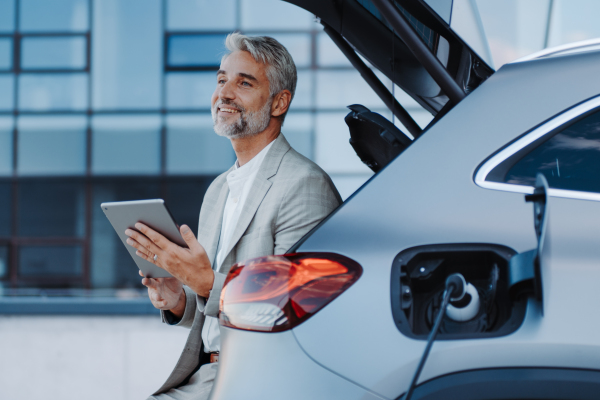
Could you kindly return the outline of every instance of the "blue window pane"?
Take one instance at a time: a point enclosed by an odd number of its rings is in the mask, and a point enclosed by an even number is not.
[[[559,10],[559,0],[532,0],[526,1],[512,0],[494,1],[487,0],[483,1],[479,0],[477,6],[493,58],[493,63],[497,69],[506,63],[540,50],[544,48],[547,30],[549,29],[549,47],[560,44],[553,42],[555,29],[563,24],[554,17],[562,18],[562,13],[567,10]],[[465,24],[458,24],[456,20],[452,19],[452,25],[456,24],[457,34],[462,35],[460,28]],[[552,20],[548,27],[549,7],[553,3]],[[578,23],[584,25],[586,21],[594,20],[592,18],[578,19]],[[588,7],[585,11],[595,16],[594,11]],[[578,1],[570,0],[570,4],[578,3]],[[597,1],[592,0],[590,3],[597,5]],[[580,3],[575,8],[581,8]],[[582,30],[578,29],[578,35]]]
[[[7,246],[0,246],[0,278],[3,278],[7,276],[8,272],[8,250]]]
[[[17,169],[18,174],[23,175],[85,175],[86,161],[86,133],[87,121],[85,116],[20,116],[17,123],[19,139]]]
[[[297,113],[291,112],[286,115],[282,129],[282,132],[292,147],[301,154],[310,159],[314,159],[313,154],[313,114],[303,112]]]
[[[572,0],[568,1],[562,0],[553,1],[552,19],[550,25],[549,43],[548,47],[556,46],[568,43],[600,37],[600,28],[597,23],[596,18],[592,17],[600,12],[600,2],[593,0]]]
[[[21,69],[35,69],[39,70],[48,69],[84,69],[87,63],[86,58],[86,38],[82,36],[78,37],[23,37],[21,44]]]
[[[346,111],[340,112],[327,112],[317,113],[315,127],[315,137],[314,158],[315,162],[329,174],[372,174],[372,172],[366,165],[362,163],[354,150],[348,140],[348,128],[344,121]]]
[[[241,0],[241,28],[244,30],[252,30],[279,29],[283,30],[298,29],[311,29],[319,26],[314,21],[314,15],[294,5],[278,0]]]
[[[360,76],[358,72],[354,70],[346,71],[319,71],[316,73],[317,81],[316,85],[317,93],[316,99],[317,103],[317,107],[334,108],[344,109],[347,105],[354,104],[362,104],[369,108],[375,108],[386,109],[386,107],[375,93],[369,86]],[[389,80],[383,77],[382,82],[389,86]]]
[[[275,35],[271,35],[283,45],[285,46],[292,56],[297,67],[299,68],[306,67],[310,67],[311,63],[311,39],[309,34],[276,34]]]
[[[200,109],[198,108],[210,109],[211,105],[211,97],[216,87],[216,74],[213,72],[184,72],[180,73],[169,73],[166,80],[167,90],[167,107],[170,109]]]
[[[81,246],[24,246],[19,249],[19,276],[29,277],[40,276],[67,276],[76,277],[81,275],[82,271],[82,250]]]
[[[0,119],[0,176],[12,175],[13,153],[13,118],[2,116]]]
[[[85,31],[89,29],[88,16],[88,0],[20,0],[19,18],[20,20],[20,31],[25,32],[46,32],[51,31],[70,32]]]
[[[168,67],[219,67],[222,55],[226,53],[226,49],[224,44],[226,35],[173,35],[169,37],[168,48]]]
[[[160,172],[160,137],[161,121],[159,115],[149,116],[95,116],[92,120],[93,137],[92,142],[92,170],[94,174],[102,175],[137,174],[156,174]]]
[[[298,108],[308,108],[312,107],[313,101],[312,102],[314,92],[313,85],[314,73],[308,69],[303,71],[298,71],[298,79],[295,94],[291,104],[291,110],[294,110]]]
[[[85,230],[85,186],[81,180],[35,179],[29,179],[18,184],[18,198],[17,228],[19,237],[83,237]]]
[[[11,32],[14,30],[15,16],[15,0],[0,0],[0,32]]]
[[[11,37],[0,37],[0,70],[11,70],[13,66],[12,58],[13,52],[13,48],[12,44],[13,42]]]
[[[166,162],[168,174],[220,174],[232,166],[235,161],[235,156],[229,140],[219,136],[214,132],[212,117],[208,115],[195,116],[189,115],[168,115],[167,120],[167,157]]]
[[[295,63],[298,68],[305,68],[311,66],[311,38],[309,34],[275,33],[277,34],[269,33],[253,33],[252,36],[268,36],[272,37],[281,43],[288,51],[291,55]]]
[[[104,202],[135,200],[158,198],[162,197],[158,179],[118,178],[109,179],[93,184],[92,193],[92,209],[90,255],[90,275],[91,283],[94,288],[139,287],[140,281],[136,264],[115,232],[99,205]],[[172,203],[167,199],[168,207],[173,207]],[[196,224],[198,215],[196,213]]]
[[[325,33],[319,33],[317,37],[317,62],[319,66],[338,66],[351,67],[351,64],[341,51]]]
[[[193,30],[197,31],[210,30],[234,30],[236,27],[236,0],[167,0],[167,30]]]
[[[14,75],[10,74],[0,74],[0,110],[12,110],[14,103]]]
[[[64,110],[87,110],[87,74],[80,73],[78,74],[22,74],[19,78],[19,105],[20,110],[37,111]]]
[[[161,24],[161,0],[103,0],[94,2],[94,19],[92,37],[93,107],[100,109],[120,109],[161,108],[161,81],[163,65],[163,32]]]
[[[12,198],[12,183],[9,181],[0,182],[0,237],[10,237],[12,230],[12,212],[11,208]]]

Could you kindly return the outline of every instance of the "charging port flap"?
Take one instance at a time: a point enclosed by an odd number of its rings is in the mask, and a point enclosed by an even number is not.
[[[345,117],[345,121],[349,128],[350,134],[350,143],[361,160],[371,169],[375,172],[378,172],[409,146],[413,141],[391,122],[379,114],[372,112],[367,108],[361,105],[355,104],[347,107],[352,111]]]
[[[541,311],[543,316],[542,266],[545,253],[548,249],[544,246],[547,239],[548,211],[547,203],[548,191],[548,182],[542,174],[538,174],[533,194],[525,195],[525,201],[533,203],[534,219],[534,226],[537,238],[537,248],[532,250],[515,255],[510,261],[510,291],[512,297],[517,297],[523,295],[533,294],[534,298],[540,302]]]

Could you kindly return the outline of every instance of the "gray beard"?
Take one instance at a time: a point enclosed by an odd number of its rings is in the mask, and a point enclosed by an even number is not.
[[[255,112],[246,112],[245,109],[232,102],[216,102],[211,111],[214,127],[214,131],[220,136],[226,137],[230,139],[238,139],[253,136],[265,130],[269,124],[271,117],[271,113],[272,99],[269,99],[261,109]],[[228,124],[219,117],[217,111],[219,104],[229,104],[237,107],[240,111],[240,118],[236,121]]]

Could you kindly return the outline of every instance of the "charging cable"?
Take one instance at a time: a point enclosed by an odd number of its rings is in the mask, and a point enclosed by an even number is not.
[[[446,279],[443,297],[443,301],[433,327],[431,331],[423,354],[416,370],[409,388],[403,400],[410,400],[421,372],[440,327],[443,318],[446,312],[446,309],[450,301],[459,301],[464,297],[467,285],[463,275],[456,273],[451,275]]]

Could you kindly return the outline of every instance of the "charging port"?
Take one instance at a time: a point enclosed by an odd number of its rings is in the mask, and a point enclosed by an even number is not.
[[[391,286],[393,315],[398,329],[406,336],[421,339],[426,339],[440,310],[446,277],[458,272],[465,278],[467,285],[467,293],[459,300],[451,302],[448,308],[449,312],[442,322],[437,339],[479,338],[501,336],[514,332],[522,324],[525,315],[526,297],[512,298],[509,286],[509,262],[516,252],[508,247],[491,244],[440,244],[410,248],[398,254],[393,262]]]

